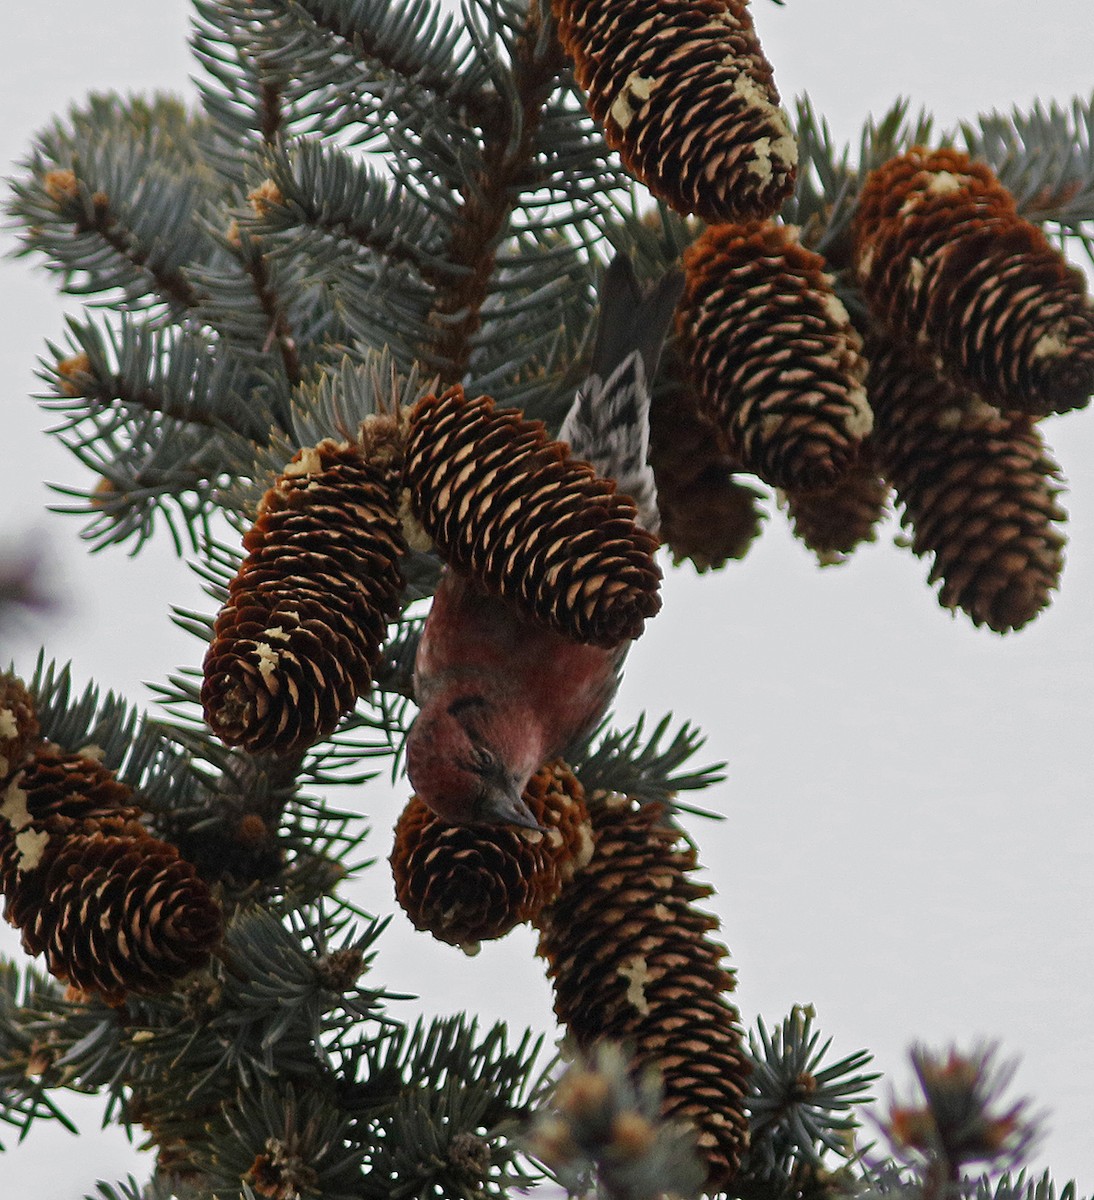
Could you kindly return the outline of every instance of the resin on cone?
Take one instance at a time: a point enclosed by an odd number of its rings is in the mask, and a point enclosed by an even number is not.
[[[389,622],[398,615],[403,584],[400,562],[406,550],[390,467],[370,462],[356,445],[328,440],[298,453],[263,497],[256,522],[243,540],[248,554],[230,586],[228,601],[216,619],[214,636],[205,657],[202,702],[208,724],[222,740],[252,753],[267,752],[283,755],[304,750],[329,734],[370,688]]]
[[[975,623],[1001,633],[1023,627],[1047,606],[1062,572],[1064,537],[1059,525],[1067,518],[1057,499],[1061,489],[1059,468],[1048,454],[1038,426],[1024,414],[1004,414],[939,375],[933,364],[877,334],[868,340],[870,395],[877,415],[872,444],[880,467],[904,508],[903,521],[914,529],[913,552],[934,555],[929,581],[941,581],[940,604],[965,611]]]
[[[645,620],[659,610],[660,571],[653,558],[658,539],[636,524],[637,511],[631,498],[617,492],[614,481],[598,477],[587,463],[570,459],[566,445],[548,439],[541,422],[524,420],[516,409],[497,409],[490,397],[467,398],[457,385],[440,396],[425,397],[411,412],[404,476],[414,510],[442,557],[490,593],[512,604],[525,615],[576,641],[612,648],[641,635]]]
[[[0,674],[0,785],[16,771],[39,739],[39,725],[33,698],[22,681],[12,673]]]
[[[866,365],[860,353],[861,341],[835,292],[823,258],[800,245],[794,228],[770,222],[710,226],[685,253],[686,287],[676,315],[682,353],[701,400],[744,467],[775,487],[805,489],[830,488],[853,464],[873,422],[863,383]]]
[[[874,170],[865,183],[854,221],[854,255],[857,274],[872,314],[894,337],[941,359],[943,373],[1000,409],[1042,415],[1086,406],[1094,389],[1094,317],[1084,277],[1049,241],[1041,229],[1019,216],[1014,199],[988,167],[955,150],[914,148]]]
[[[589,112],[603,126],[606,142],[619,153],[628,170],[673,209],[714,222],[771,216],[794,190],[798,148],[780,104],[771,66],[762,52],[746,0],[552,0],[559,36],[573,61],[575,77],[586,93]]]

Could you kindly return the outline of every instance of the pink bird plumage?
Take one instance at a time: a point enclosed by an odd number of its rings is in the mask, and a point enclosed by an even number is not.
[[[407,742],[407,772],[418,795],[441,819],[456,823],[469,821],[510,822],[536,828],[537,823],[521,796],[532,774],[595,724],[614,694],[621,651],[578,643],[524,617],[506,603],[486,593],[462,575],[448,567],[438,586],[416,655],[415,692],[421,709]]]
[[[440,579],[416,654],[414,687],[420,711],[407,737],[407,773],[419,798],[444,821],[510,823],[539,828],[521,794],[534,772],[589,731],[602,716],[618,687],[619,668],[630,642],[608,649],[574,641],[530,619],[449,566]],[[654,490],[645,455],[648,438],[649,386],[680,288],[679,274],[668,275],[649,294],[640,290],[628,260],[618,257],[607,271],[592,371],[564,424],[574,456],[591,461],[601,475],[624,477],[645,508],[644,519],[655,529]]]

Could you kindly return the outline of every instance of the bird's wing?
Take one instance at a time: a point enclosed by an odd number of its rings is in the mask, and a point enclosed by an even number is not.
[[[659,526],[655,483],[648,461],[650,387],[684,279],[679,271],[668,272],[651,290],[642,291],[628,257],[618,254],[606,271],[601,292],[601,307],[590,375],[578,391],[558,434],[558,440],[569,442],[573,456],[588,461],[601,476],[615,479],[620,491],[635,499],[641,526],[655,532]]]

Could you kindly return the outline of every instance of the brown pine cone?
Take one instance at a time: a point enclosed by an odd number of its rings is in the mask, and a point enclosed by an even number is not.
[[[140,821],[141,811],[130,788],[118,780],[114,772],[104,766],[92,750],[67,752],[48,742],[42,742],[24,761],[22,769],[15,774],[4,793],[0,813],[0,843],[5,840],[4,827],[16,833],[28,824],[44,827],[58,820],[65,829],[93,829],[108,825],[113,830],[122,830]]]
[[[409,802],[396,825],[394,849],[390,857],[397,899],[415,927],[473,954],[481,941],[499,938],[521,923],[533,920],[591,854],[592,836],[581,784],[561,761],[547,764],[532,777],[523,795],[542,831],[507,825],[485,824],[449,825],[439,819],[416,796]]]
[[[856,271],[872,313],[896,339],[941,357],[944,373],[998,407],[1038,415],[1086,406],[1094,389],[1094,317],[1082,273],[1071,266],[1038,227],[1019,217],[1014,199],[988,168],[956,150],[915,148],[874,170],[864,185],[854,223]]]
[[[614,481],[598,477],[587,463],[569,459],[566,445],[548,440],[541,422],[524,420],[516,409],[497,409],[489,396],[467,399],[458,385],[438,397],[427,396],[412,409],[404,475],[414,510],[442,557],[478,582],[483,589],[510,602],[527,615],[577,641],[610,648],[641,635],[645,619],[658,612],[660,572],[653,558],[657,539],[636,524],[636,509],[630,497],[617,493]]]
[[[389,622],[397,616],[403,584],[400,561],[406,551],[390,469],[367,461],[358,446],[328,440],[299,452],[262,499],[256,523],[243,539],[248,554],[229,589],[229,599],[217,618],[213,640],[205,656],[202,701],[208,724],[226,744],[243,746],[248,752],[284,755],[304,750],[328,735],[369,689]]]
[[[39,739],[40,731],[33,698],[21,680],[11,673],[0,674],[0,786],[17,770]]]
[[[743,559],[760,532],[765,512],[757,505],[763,493],[734,477],[731,459],[726,458],[722,463],[710,463],[691,483],[686,493],[679,495],[660,493],[667,500],[662,509],[661,536],[670,549],[675,565],[689,560],[700,573],[725,566],[728,561]]]
[[[36,866],[29,869],[8,898],[19,914],[24,946],[29,954],[45,952],[48,971],[82,991],[98,992],[110,1003],[120,1002],[128,991],[155,991],[203,964],[221,934],[221,912],[191,864],[180,858],[177,849],[150,836],[132,837],[97,832],[66,837],[49,834]],[[36,905],[21,904],[22,890],[31,882],[40,899]]]
[[[629,171],[672,208],[714,222],[770,216],[793,191],[798,150],[786,116],[781,109],[771,67],[762,50],[745,0],[552,0],[560,39],[573,60],[575,77],[586,92],[589,111],[603,127],[607,143],[620,154]]]
[[[686,288],[676,314],[682,352],[701,400],[743,465],[774,486],[804,490],[831,487],[852,466],[873,421],[862,383],[866,367],[860,353],[861,341],[835,293],[821,257],[798,244],[793,228],[769,222],[709,227],[685,253]]]
[[[25,928],[45,901],[45,873],[36,869],[45,855],[51,854],[70,837],[100,831],[127,837],[149,836],[140,822],[141,809],[133,803],[133,792],[89,752],[65,752],[45,741],[26,760],[4,788],[0,805],[0,892],[6,897],[4,916],[14,927]],[[28,952],[40,953],[41,947]]]
[[[875,541],[877,527],[887,514],[891,486],[879,474],[866,446],[858,463],[829,490],[803,492],[787,490],[782,497],[795,535],[814,553],[822,566],[842,563],[861,543]]]
[[[729,559],[742,559],[758,534],[765,515],[756,503],[762,494],[733,477],[740,464],[722,448],[722,440],[710,416],[699,411],[697,395],[686,379],[683,364],[677,352],[669,351],[662,360],[661,375],[669,382],[655,391],[651,398],[649,460],[656,481],[661,540],[670,548],[675,565],[689,559],[699,572],[724,566]]]
[[[89,751],[69,753],[43,742],[9,781],[0,804],[0,891],[5,897],[4,917],[22,932],[23,946],[31,956],[45,952],[48,970],[80,990],[100,992],[111,1004],[120,1000],[127,990],[156,990],[204,962],[220,934],[220,912],[207,887],[175,847],[152,837],[141,823],[133,792]]]
[[[1058,503],[1060,471],[1048,454],[1039,430],[1028,415],[1002,413],[938,375],[929,363],[880,336],[870,336],[868,384],[877,419],[872,442],[879,466],[904,506],[903,521],[914,529],[913,552],[935,555],[928,581],[943,580],[938,601],[947,608],[963,608],[977,626],[985,624],[1000,634],[1023,626],[1046,607],[1062,573],[1064,536],[1057,526],[1067,516]]]
[[[539,953],[546,958],[555,993],[555,1012],[583,1049],[604,1038],[632,1046],[636,1072],[655,1066],[664,1084],[664,1115],[686,1120],[697,1129],[700,1152],[708,1166],[707,1190],[720,1191],[734,1175],[749,1137],[744,1105],[749,1067],[744,1054],[737,1010],[725,997],[734,988],[734,974],[721,964],[727,950],[707,935],[717,927],[717,919],[693,906],[712,891],[688,878],[697,866],[694,848],[664,822],[662,805],[635,806],[629,799],[613,796],[591,805],[595,841],[593,856],[541,915]]]

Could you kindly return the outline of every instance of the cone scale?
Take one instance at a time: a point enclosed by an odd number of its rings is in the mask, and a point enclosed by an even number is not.
[[[660,609],[660,571],[653,559],[658,540],[637,525],[634,501],[617,492],[614,481],[600,478],[587,463],[571,459],[566,445],[549,440],[541,422],[524,420],[516,409],[497,409],[490,397],[467,398],[457,385],[440,396],[426,397],[412,410],[403,476],[415,513],[443,559],[477,581],[483,589],[510,602],[526,615],[576,641],[612,648],[641,634],[645,620]]]
[[[152,836],[142,824],[133,793],[92,755],[64,753],[45,743],[8,782],[0,803],[0,889],[5,897],[4,917],[21,931],[24,949],[31,955],[43,954],[48,971],[79,990],[98,994],[109,1003],[119,1004],[129,991],[158,991],[205,963],[221,934],[221,913],[207,886],[174,846]]]
[[[416,797],[410,801],[396,824],[394,849],[390,857],[397,900],[416,928],[473,953],[482,941],[500,938],[517,925],[535,919],[591,854],[592,838],[582,785],[562,762],[545,764],[531,779],[522,797],[542,829],[534,830],[505,825],[468,824],[450,825],[438,818]]]
[[[929,582],[941,581],[940,604],[964,610],[975,622],[1002,634],[1026,625],[1048,604],[1062,572],[1064,537],[1059,525],[1067,518],[1059,503],[1060,470],[1047,451],[1039,428],[1027,415],[1003,414],[938,374],[932,363],[880,336],[869,339],[870,370],[868,382],[877,417],[873,446],[878,462],[904,507],[904,521],[914,530],[913,552],[934,557]]]

